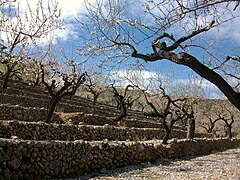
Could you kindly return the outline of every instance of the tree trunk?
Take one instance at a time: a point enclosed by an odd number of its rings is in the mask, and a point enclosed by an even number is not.
[[[2,88],[2,92],[7,89],[10,76],[11,71],[8,71],[8,69],[4,76],[4,79]]]
[[[146,55],[142,54],[138,54],[135,50],[132,54],[132,57],[140,58],[146,60],[144,61],[152,62],[164,59],[166,59],[178,64],[184,65],[190,68],[197,73],[197,74],[206,79],[218,87],[218,88],[228,99],[239,111],[240,109],[240,93],[236,92],[223,78],[223,77],[199,61],[193,56],[189,54],[182,52],[178,54],[172,52],[161,50],[156,53],[148,54]]]
[[[46,123],[50,123],[51,121],[51,119],[52,117],[57,104],[58,103],[60,99],[58,98],[52,98],[49,105],[47,115],[45,119],[45,120]]]
[[[93,95],[93,106],[95,106],[98,98],[98,96],[95,92]]]
[[[127,116],[127,109],[126,104],[124,100],[124,97],[120,96],[119,97],[119,101],[117,101],[119,104],[120,109],[120,113],[115,119],[115,123],[119,122],[120,121],[125,117]]]
[[[168,129],[167,131],[165,128],[165,132],[162,142],[162,144],[167,144],[167,142],[170,136],[171,131]]]
[[[233,105],[240,110],[240,94],[233,89],[219,74],[210,69],[206,66],[200,62],[194,57],[190,55],[185,53],[185,57],[182,60],[182,64],[188,66],[202,77],[206,79],[218,87]]]
[[[232,129],[231,125],[227,125],[227,137],[231,139],[233,137],[232,134]]]
[[[127,116],[127,110],[125,106],[126,105],[120,105],[124,107],[121,107],[121,111],[119,115],[116,117],[115,121],[116,123],[120,121],[125,117]]]
[[[188,122],[187,133],[187,139],[193,139],[194,138],[195,130],[195,119],[193,118],[189,118],[187,122]]]
[[[166,144],[170,136],[171,130],[168,126],[165,119],[164,118],[162,123],[165,131],[165,132],[162,143],[165,144]]]

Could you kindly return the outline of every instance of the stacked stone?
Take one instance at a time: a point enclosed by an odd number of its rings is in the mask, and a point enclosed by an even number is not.
[[[50,124],[42,122],[27,122],[15,120],[11,120],[7,121],[2,119],[0,122],[0,137],[9,138],[12,136],[16,136],[19,138],[24,139],[47,140],[57,140],[70,141],[82,139],[83,140],[102,140],[106,139],[111,140],[118,140],[123,141],[127,140],[134,141],[139,140],[162,139],[164,133],[164,129],[154,128],[138,128],[118,127],[112,126],[107,124],[103,126],[82,125],[64,124]],[[172,131],[172,137],[184,138],[187,132],[184,131]]]
[[[113,142],[105,141],[100,142],[94,141],[90,142],[79,140],[81,141],[72,141],[68,142],[64,141],[36,141],[13,139],[0,139],[0,179],[40,179],[63,178],[77,177],[86,173],[107,169],[111,169],[128,165],[137,164],[141,162],[151,161],[160,158],[176,158],[189,155],[204,154],[214,150],[222,150],[224,142],[224,148],[234,148],[240,146],[240,140],[221,139],[209,140],[196,140],[192,141],[182,140],[171,143],[167,145],[162,145],[160,141],[131,142],[111,141]]]
[[[68,123],[77,124],[98,125],[113,124],[114,124],[114,118],[112,117],[108,117],[96,114],[89,114],[81,112],[77,113],[70,113],[64,116],[64,121]],[[145,128],[158,128],[162,127],[162,124],[152,120],[142,120],[134,118],[130,119],[128,118],[124,118],[119,124],[125,127]],[[182,131],[186,131],[186,128],[179,126],[173,126],[173,129],[177,131],[181,130]]]
[[[82,141],[66,142],[56,141],[52,142],[44,141],[34,141],[12,140],[0,139],[0,179],[10,179],[14,178],[19,179],[35,179],[72,177],[82,175],[85,173],[91,172],[103,169],[111,169],[117,167],[125,166],[131,164],[135,164],[140,162],[153,160],[159,156],[154,148],[152,144],[143,144],[135,142],[130,143],[118,142],[90,142]]]
[[[47,110],[43,108],[27,107],[25,107],[17,105],[4,104],[0,104],[0,119],[10,120],[13,119],[18,119],[24,121],[36,122],[40,121],[44,121],[45,118],[47,113]],[[56,114],[54,114],[53,117],[54,120],[59,121],[60,119],[60,117]]]
[[[135,119],[127,119],[123,120],[125,126],[130,127],[145,128],[159,128],[163,125],[161,123],[150,121],[143,120],[139,120],[134,118]]]
[[[25,106],[29,107],[42,107],[46,108],[50,99],[50,97],[45,91],[40,88],[31,89],[33,88],[31,87],[26,85],[26,84],[19,89],[19,87],[14,86],[16,85],[11,86],[12,82],[8,88],[5,93],[0,98],[0,103],[4,104],[9,103],[15,105]],[[89,100],[80,97],[74,96],[71,99],[71,100],[67,97],[63,98],[59,104],[57,106],[56,110],[69,113],[74,112],[80,112],[96,114],[103,116],[111,117],[115,117],[118,112],[116,108],[116,107],[99,103],[97,103],[94,107],[93,109],[92,104]],[[129,110],[129,118],[133,118],[137,117],[137,119],[148,119],[141,112],[137,111]],[[26,98],[26,91],[28,95]]]
[[[45,108],[48,106],[48,102],[50,102],[46,99],[37,98],[24,96],[22,95],[18,95],[12,94],[14,95],[6,94],[1,94],[0,99],[0,103],[2,104],[6,104],[17,105],[27,107],[32,107]]]
[[[46,100],[50,100],[50,96],[45,92],[40,89],[35,89],[37,88],[29,90],[29,88],[26,89],[22,88],[24,89],[19,89],[12,87],[8,87],[5,92],[5,94],[11,95],[22,96],[26,96],[26,91],[28,96],[28,97],[37,98]]]
[[[113,118],[105,117],[107,116],[102,116],[94,114],[89,114],[81,112],[77,113],[71,113],[64,116],[64,121],[65,121],[72,124],[83,124],[94,125],[98,125],[113,124],[114,121]]]

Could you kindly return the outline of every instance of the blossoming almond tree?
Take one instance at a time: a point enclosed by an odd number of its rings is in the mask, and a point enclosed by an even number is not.
[[[75,94],[79,87],[83,84],[85,80],[86,72],[81,73],[77,66],[80,64],[73,59],[70,59],[66,56],[64,54],[58,59],[52,55],[53,51],[51,51],[52,53],[49,52],[47,55],[49,57],[45,57],[44,61],[39,61],[39,63],[41,71],[41,81],[48,91],[48,93],[51,97],[48,108],[48,112],[46,117],[45,120],[47,123],[50,123],[54,112],[57,105],[60,101],[63,98],[67,96],[71,96]],[[60,59],[63,59],[64,61],[65,62],[61,63]],[[49,71],[45,72],[47,68]]]
[[[190,68],[199,75],[214,84],[228,99],[234,106],[240,110],[239,75],[239,45],[234,44],[231,40],[234,39],[234,33],[222,34],[217,31],[231,25],[232,21],[239,18],[239,1],[230,1],[220,0],[208,1],[162,0],[158,1],[152,0],[147,0],[139,2],[112,0],[105,1],[101,0],[97,0],[94,4],[87,0],[85,0],[85,4],[87,11],[87,16],[89,19],[84,27],[88,27],[93,26],[93,30],[89,32],[87,47],[91,48],[91,52],[106,57],[105,60],[113,62],[113,58],[119,60],[118,63],[126,59],[131,59],[132,64],[135,60],[138,65],[142,60],[146,62],[151,62],[167,60],[179,65],[183,65]],[[224,41],[227,37],[231,41]],[[225,46],[220,43],[228,43]],[[199,54],[191,53],[195,51]],[[217,51],[218,48],[222,50]]]
[[[39,0],[34,8],[30,7],[27,1],[15,1],[4,0],[0,2],[0,63],[6,67],[3,72],[3,84],[2,88],[5,89],[7,88],[9,79],[14,76],[17,76],[22,72],[18,70],[20,65],[21,67],[21,63],[27,63],[29,56],[32,56],[35,52],[36,45],[40,45],[41,42],[49,36],[52,31],[62,26],[63,22],[59,20],[60,14],[56,1],[50,1],[46,2]],[[23,5],[24,2],[27,3]]]

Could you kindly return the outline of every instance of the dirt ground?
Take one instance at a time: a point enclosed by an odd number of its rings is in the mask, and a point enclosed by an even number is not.
[[[179,159],[172,160],[166,159],[159,159],[152,163],[143,163],[139,165],[126,167],[108,171],[103,169],[99,174],[92,174],[79,178],[83,180],[89,179],[94,180],[180,180],[184,179],[191,180],[208,179],[215,180],[240,180],[240,148],[237,149],[233,149],[227,150],[223,152],[216,152],[209,155],[195,157],[187,157]]]

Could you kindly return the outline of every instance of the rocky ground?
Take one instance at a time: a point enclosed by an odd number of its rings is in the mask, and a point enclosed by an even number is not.
[[[95,180],[154,180],[178,180],[182,179],[193,180],[203,179],[220,180],[240,180],[240,148],[236,149],[232,149],[222,152],[216,152],[209,155],[202,156],[196,157],[187,157],[179,159],[174,160],[164,159],[159,159],[153,163],[143,163],[139,165],[126,167],[108,171],[104,170],[97,174],[92,174],[79,178],[84,180],[88,179]]]

